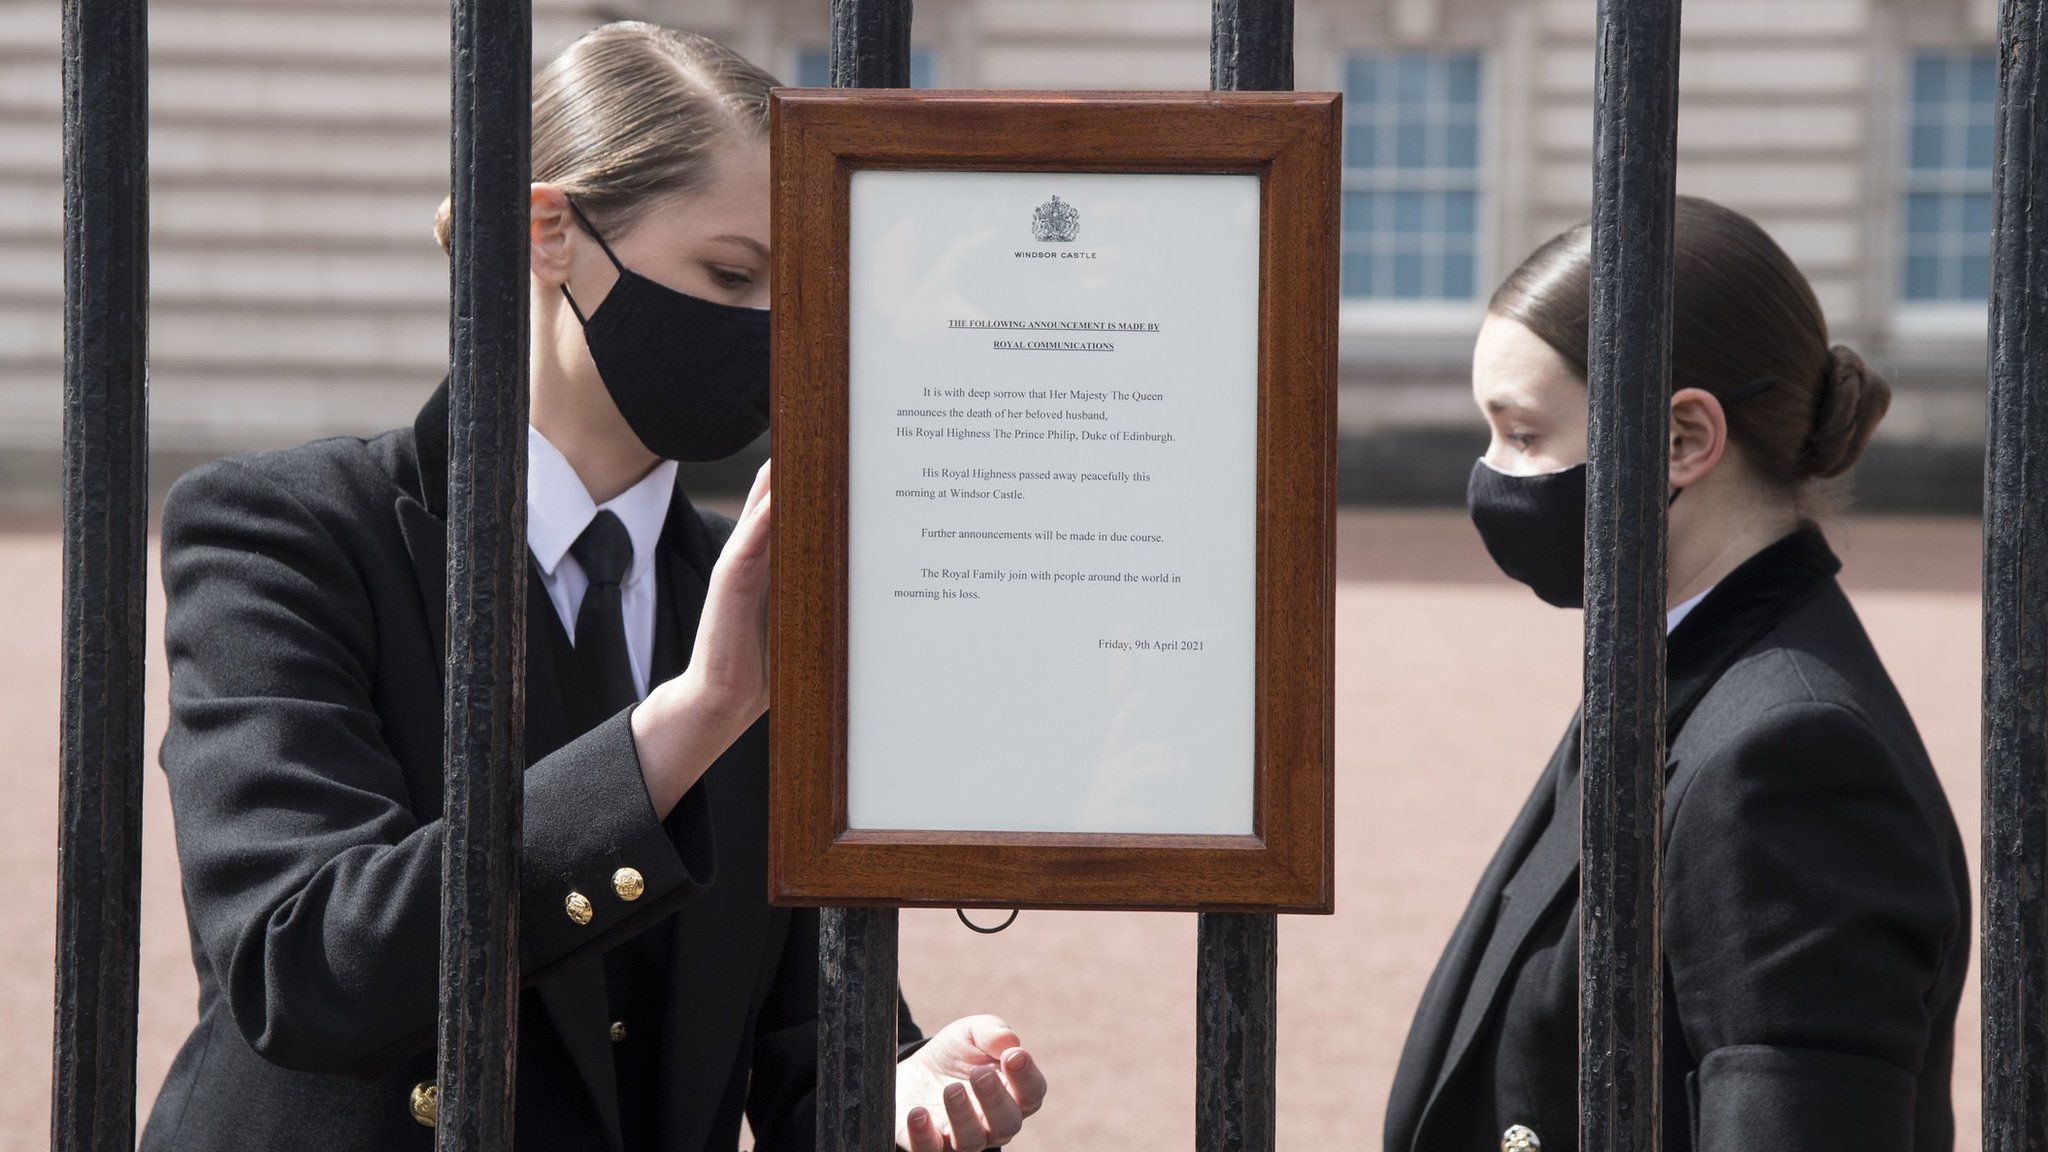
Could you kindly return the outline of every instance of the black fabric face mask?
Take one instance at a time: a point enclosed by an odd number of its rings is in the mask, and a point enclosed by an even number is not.
[[[1475,461],[1468,483],[1468,513],[1489,553],[1507,576],[1527,585],[1545,602],[1558,607],[1583,607],[1584,592],[1584,545],[1586,518],[1586,464],[1550,473],[1522,476],[1501,473],[1482,458]]]
[[[634,434],[650,452],[665,459],[694,462],[716,461],[735,454],[769,428],[770,316],[768,310],[717,303],[671,289],[625,268],[573,201],[571,210],[618,270],[618,280],[595,313],[585,316],[564,284],[563,293],[583,327],[589,352],[606,389]]]
[[[1581,464],[1554,473],[1520,476],[1498,472],[1481,457],[1475,463],[1468,485],[1468,511],[1487,549],[1506,575],[1530,586],[1543,601],[1558,607],[1583,607],[1584,581],[1587,465]],[[1667,509],[1675,503],[1683,488],[1668,494]]]

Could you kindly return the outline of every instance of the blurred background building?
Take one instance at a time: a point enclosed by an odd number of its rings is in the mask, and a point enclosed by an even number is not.
[[[199,459],[340,432],[369,432],[406,422],[445,369],[447,265],[429,230],[448,181],[447,7],[438,0],[158,0],[152,6],[153,434],[158,487]],[[1898,393],[1858,495],[1868,507],[1970,509],[1980,501],[1995,57],[1993,0],[1693,0],[1685,11],[1679,185],[1755,215],[1811,276],[1839,340],[1856,344]],[[1455,501],[1483,436],[1465,390],[1470,343],[1491,285],[1535,245],[1589,210],[1595,0],[1297,0],[1297,86],[1345,93],[1341,476],[1347,500]],[[0,4],[0,502],[51,505],[58,492],[62,345],[59,5],[31,0]],[[1206,88],[1210,6],[1200,0],[918,0],[914,81],[923,87]],[[621,16],[658,20],[714,35],[794,84],[825,83],[826,0],[536,0],[535,53],[545,59],[589,25]]]

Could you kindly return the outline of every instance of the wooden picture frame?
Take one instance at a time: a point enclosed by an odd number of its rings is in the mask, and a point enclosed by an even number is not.
[[[1254,92],[1127,93],[777,89],[772,98],[774,470],[769,898],[790,905],[1081,908],[1332,912],[1335,426],[1340,172],[1340,98],[1334,93]],[[847,819],[848,657],[849,189],[852,172],[864,169],[1258,174],[1258,220],[1255,645],[1252,832],[1248,835],[850,830]]]

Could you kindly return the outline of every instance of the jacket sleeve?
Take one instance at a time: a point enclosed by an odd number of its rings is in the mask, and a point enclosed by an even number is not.
[[[163,533],[171,707],[161,760],[169,782],[188,915],[237,1027],[256,1052],[283,1067],[373,1075],[434,1044],[444,823],[418,819],[405,774],[383,738],[377,693],[420,688],[376,684],[376,612],[347,547],[277,479],[226,461],[198,471],[176,485],[166,502]],[[651,924],[710,881],[712,845],[703,789],[694,789],[670,822],[684,831],[673,844],[651,808],[624,711],[525,772],[520,905],[520,960],[522,984],[591,949],[604,949]],[[615,893],[610,876],[623,865],[643,873],[646,893],[630,903]],[[595,909],[589,924],[577,925],[564,910],[570,891],[583,892]],[[419,685],[437,682],[424,668]]]
[[[1666,853],[1665,939],[1679,1022],[1699,1069],[1690,1090],[1697,1150],[1741,1152],[1767,1148],[1869,1152],[1912,1148],[1915,1084],[1932,1025],[1929,1002],[1951,940],[1964,922],[1938,827],[1907,786],[1901,766],[1859,715],[1836,704],[1804,702],[1780,706],[1700,768],[1678,807]]]
[[[756,1138],[755,1152],[811,1152],[816,1146],[816,1089],[818,1070],[819,911],[811,907],[791,911],[782,956],[756,1024],[752,1070],[746,1109],[749,1125]],[[897,1060],[901,1062],[922,1046],[924,1039],[899,991]]]

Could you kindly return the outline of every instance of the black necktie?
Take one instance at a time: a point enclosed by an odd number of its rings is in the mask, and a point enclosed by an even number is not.
[[[632,563],[632,541],[626,528],[613,512],[601,509],[569,549],[589,580],[577,615],[574,648],[585,685],[600,714],[607,717],[637,700],[628,651],[622,605],[621,584]]]

